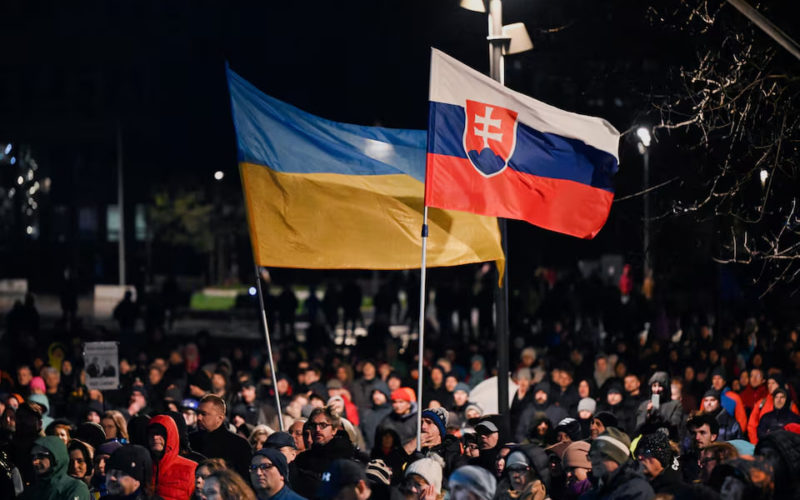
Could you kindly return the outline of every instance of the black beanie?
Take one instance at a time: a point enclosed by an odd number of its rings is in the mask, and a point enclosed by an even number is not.
[[[643,435],[638,442],[635,453],[637,458],[641,456],[655,458],[661,463],[662,467],[668,467],[672,461],[672,450],[667,435],[661,432],[655,432],[655,433]]]
[[[152,461],[146,448],[139,445],[124,445],[111,454],[106,464],[106,473],[112,470],[118,470],[142,483],[143,486],[149,484],[152,472]]]

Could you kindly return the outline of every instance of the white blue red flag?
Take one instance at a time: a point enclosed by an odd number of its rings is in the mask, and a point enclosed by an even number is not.
[[[605,120],[564,111],[513,91],[441,52],[434,49],[432,53],[425,202],[427,206],[522,220],[547,229],[583,238],[593,238],[600,230],[608,217],[614,194],[612,180],[618,168],[619,132]]]

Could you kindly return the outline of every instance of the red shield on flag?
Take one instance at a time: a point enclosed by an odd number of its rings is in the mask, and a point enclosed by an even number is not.
[[[466,116],[463,140],[464,148],[471,163],[483,176],[490,177],[503,171],[507,165],[516,145],[517,117],[517,112],[508,109],[476,101],[466,100]]]

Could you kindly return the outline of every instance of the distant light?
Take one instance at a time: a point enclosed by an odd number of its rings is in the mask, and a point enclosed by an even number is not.
[[[9,189],[8,193],[10,198],[12,198],[15,194],[15,190],[13,187]]]
[[[222,180],[224,177],[224,172],[220,171],[216,171],[214,174],[214,179],[218,181]]]
[[[26,232],[29,236],[30,235],[33,233],[33,227],[31,226],[27,226],[26,228]]]
[[[11,152],[12,148],[13,147],[11,143],[10,143],[6,145],[4,152],[7,155]]]
[[[639,139],[645,148],[651,146],[651,136],[649,130],[645,127],[641,127],[637,129],[636,133]]]
[[[33,180],[34,174],[33,170],[31,169],[29,169],[27,173],[27,180]]]
[[[21,185],[24,183],[24,178],[21,176],[19,176],[17,180],[17,182],[20,186]]]
[[[16,163],[16,157],[11,157],[10,162],[11,165],[15,165]]]
[[[767,179],[768,179],[769,174],[766,169],[761,169],[759,175],[762,186],[763,187],[764,187]]]
[[[249,295],[251,296],[255,296],[257,293],[257,291],[255,287],[250,287],[248,291]]]

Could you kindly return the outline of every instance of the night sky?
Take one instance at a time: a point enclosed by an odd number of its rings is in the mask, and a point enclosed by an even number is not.
[[[226,171],[230,196],[239,196],[234,137],[224,72],[224,63],[267,93],[329,120],[404,128],[426,127],[430,47],[435,47],[488,74],[487,24],[485,15],[458,8],[458,0],[317,2],[101,1],[48,5],[15,0],[6,3],[0,21],[3,52],[0,64],[0,140],[28,144],[35,150],[43,170],[53,177],[53,202],[74,203],[90,200],[112,203],[115,197],[116,125],[122,130],[128,196],[135,201],[146,201],[153,185],[207,184],[215,170]],[[524,22],[533,40],[535,50],[506,58],[506,85],[563,109],[607,118],[622,132],[638,124],[655,124],[651,100],[675,81],[679,66],[693,63],[702,42],[661,25],[645,2],[577,0],[505,0],[503,23]],[[548,233],[518,222],[511,225],[511,262],[573,264],[576,259],[613,251],[641,260],[641,200],[616,203],[606,228],[591,242]],[[620,143],[621,168],[616,180],[618,197],[641,189],[641,159],[629,134]],[[671,175],[670,168],[681,160],[665,141],[652,149],[653,184]]]

